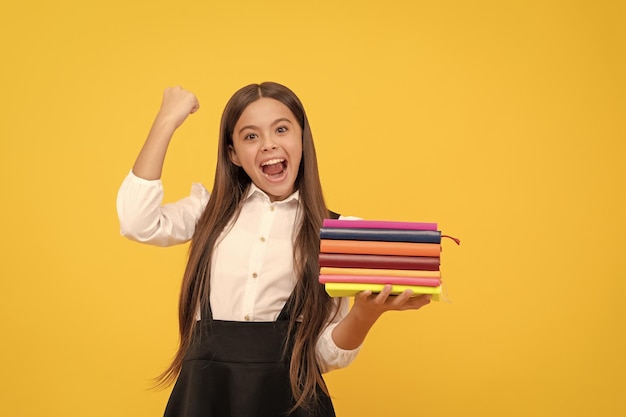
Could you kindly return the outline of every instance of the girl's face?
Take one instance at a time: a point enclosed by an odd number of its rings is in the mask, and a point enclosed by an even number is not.
[[[234,164],[243,168],[254,184],[266,193],[272,201],[279,201],[286,198],[295,191],[294,187],[302,157],[302,130],[294,115],[284,104],[277,100],[269,98],[260,98],[247,106],[237,122],[232,133],[233,143],[230,147],[230,159]]]

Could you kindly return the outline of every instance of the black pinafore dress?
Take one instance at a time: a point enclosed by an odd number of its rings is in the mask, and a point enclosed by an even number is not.
[[[298,409],[292,413],[288,413],[294,403],[289,380],[289,355],[283,357],[283,348],[286,343],[291,304],[289,299],[275,322],[242,322],[213,320],[210,306],[202,314],[202,319],[196,325],[191,346],[185,357],[182,368],[165,410],[164,417],[335,417],[335,412],[330,398],[319,389],[319,402],[313,410]]]

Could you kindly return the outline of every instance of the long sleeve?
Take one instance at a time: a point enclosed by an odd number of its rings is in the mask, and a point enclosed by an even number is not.
[[[359,352],[361,347],[351,350],[340,349],[334,342],[332,337],[332,333],[337,324],[345,317],[349,310],[349,298],[338,298],[334,300],[339,304],[339,310],[336,316],[324,330],[320,336],[316,347],[321,370],[324,373],[337,369],[343,368],[349,365],[355,359]]]
[[[192,184],[191,192],[189,196],[173,203],[163,205],[163,187],[160,180],[146,180],[139,177],[130,172],[121,184],[117,197],[117,211],[120,224],[120,231],[122,235],[132,240],[158,246],[169,246],[189,241],[193,235],[196,224],[204,209],[209,199],[209,193],[201,184],[197,183]]]

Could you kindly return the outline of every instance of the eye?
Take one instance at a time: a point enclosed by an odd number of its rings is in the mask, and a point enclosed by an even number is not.
[[[244,140],[252,140],[257,138],[257,134],[255,133],[250,133],[244,136]]]
[[[285,126],[280,126],[282,127],[278,127],[276,130],[277,133],[284,133],[288,131],[288,128]]]

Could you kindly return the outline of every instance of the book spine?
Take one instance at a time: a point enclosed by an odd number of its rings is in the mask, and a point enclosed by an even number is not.
[[[437,230],[437,223],[421,222],[403,222],[391,221],[369,220],[349,220],[327,219],[323,219],[323,227],[333,228],[331,227],[342,228],[361,228],[384,229],[418,230]]]
[[[438,271],[440,268],[440,257],[419,257],[413,256],[409,257],[401,256],[373,255],[345,254],[320,253],[319,258],[319,264],[323,267],[367,268],[376,269],[396,269],[415,270]]]
[[[384,284],[411,286],[419,286],[436,287],[441,285],[441,280],[436,278],[415,278],[391,276],[367,276],[345,275],[324,275],[319,276],[319,282],[324,284],[329,283],[349,283],[372,284]]]
[[[325,275],[341,275],[364,276],[386,276],[410,278],[432,278],[441,279],[441,271],[408,270],[386,269],[347,268],[325,267],[320,267],[320,274]]]
[[[372,293],[378,293],[382,291],[385,284],[344,283],[325,283],[325,291],[332,297],[342,297],[353,296],[363,291],[372,291]],[[418,286],[394,285],[392,287],[392,294],[399,294],[406,290],[410,290],[415,294],[431,294],[436,295],[441,294],[442,290],[441,286],[436,287]]]
[[[377,241],[398,242],[431,243],[441,243],[441,231],[423,230],[382,229],[350,228],[330,228],[324,227],[320,229],[320,239],[348,240]]]
[[[350,240],[334,240],[322,239],[320,242],[320,252],[325,253],[371,254],[376,255],[424,256],[440,256],[441,248],[441,244],[419,243],[395,242],[348,241]]]

